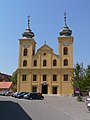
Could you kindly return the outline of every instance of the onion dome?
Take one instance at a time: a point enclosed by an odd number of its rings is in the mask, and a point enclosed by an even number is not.
[[[71,31],[67,25],[66,20],[66,13],[64,13],[64,18],[65,24],[63,28],[61,30],[59,34],[61,35],[59,36],[71,36],[72,34],[72,29]]]
[[[27,27],[22,35],[24,37],[29,38],[33,38],[35,36],[33,32],[31,30],[29,25],[30,19],[29,20],[30,17],[28,15],[28,27]]]

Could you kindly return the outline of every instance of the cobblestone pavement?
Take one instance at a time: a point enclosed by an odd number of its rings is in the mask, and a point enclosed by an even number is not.
[[[90,120],[90,113],[89,113],[85,102],[77,102],[77,101],[76,97],[72,97],[66,96],[68,97],[56,96],[51,96],[45,95],[45,99],[43,100],[30,100],[18,99],[10,97],[0,96],[0,103],[1,101],[0,108],[0,120],[12,120],[13,117],[13,120],[22,120],[20,119],[25,120]],[[11,113],[15,115],[9,115],[9,119],[1,119],[6,112],[7,112],[6,116]],[[12,105],[13,104],[9,104],[8,105],[8,101],[14,103],[16,103],[20,106],[16,107],[14,106],[18,106],[16,104]],[[6,106],[4,105],[5,103],[6,105]],[[11,109],[12,111],[12,112],[10,111]],[[11,106],[12,108],[9,107]],[[10,108],[8,109],[5,108]],[[14,117],[17,116],[16,118]],[[5,102],[6,100],[7,102]],[[3,105],[2,103],[3,101]]]

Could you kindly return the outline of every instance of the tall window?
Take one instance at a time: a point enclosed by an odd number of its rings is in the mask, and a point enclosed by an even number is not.
[[[55,58],[53,61],[53,66],[56,66],[57,64],[57,62]]]
[[[23,56],[27,56],[28,51],[25,47],[23,54]]]
[[[36,54],[35,53],[35,50],[33,50],[32,55]]]
[[[53,76],[53,81],[57,81],[57,75],[55,73]]]
[[[22,81],[26,81],[26,75],[24,73],[22,76]]]
[[[65,74],[64,77],[64,81],[68,81],[68,74]]]
[[[65,46],[63,50],[64,54],[64,55],[68,55],[68,48],[66,47]]]
[[[66,59],[64,59],[64,66],[68,66],[68,60]]]
[[[23,66],[27,66],[27,60],[24,60],[23,62]]]
[[[47,75],[43,75],[43,81],[46,81],[47,79]]]
[[[35,73],[33,76],[33,81],[37,81],[37,75]]]
[[[33,66],[37,66],[37,60],[34,60],[33,65]]]
[[[43,66],[47,66],[47,61],[45,60],[43,60]]]

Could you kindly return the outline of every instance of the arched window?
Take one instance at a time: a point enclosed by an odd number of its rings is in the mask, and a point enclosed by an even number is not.
[[[64,59],[64,66],[68,66],[68,60],[66,59]]]
[[[64,55],[68,55],[68,48],[66,47],[64,47],[63,51]]]
[[[27,66],[27,60],[24,60],[23,62],[23,66]]]
[[[36,54],[35,53],[35,50],[33,50],[32,55]]]
[[[47,66],[47,61],[45,60],[43,60],[43,66]]]
[[[37,60],[34,60],[33,65],[33,66],[37,66]]]
[[[57,64],[57,60],[55,58],[53,61],[53,66],[56,66]]]
[[[23,56],[27,56],[28,51],[25,47],[23,54]]]

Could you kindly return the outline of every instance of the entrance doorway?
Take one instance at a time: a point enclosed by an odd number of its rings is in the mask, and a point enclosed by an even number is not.
[[[48,94],[48,85],[46,84],[42,84],[42,94]]]

